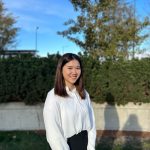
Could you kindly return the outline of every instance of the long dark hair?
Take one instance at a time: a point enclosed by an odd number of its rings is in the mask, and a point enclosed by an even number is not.
[[[81,99],[85,99],[85,92],[83,82],[83,70],[81,61],[78,55],[71,53],[67,53],[63,55],[58,62],[57,68],[56,71],[55,81],[54,90],[55,94],[63,97],[69,96],[68,95],[66,91],[64,78],[62,73],[62,69],[65,64],[73,60],[77,60],[78,61],[80,65],[81,71],[80,77],[78,79],[75,83],[76,84],[74,84],[81,98]]]

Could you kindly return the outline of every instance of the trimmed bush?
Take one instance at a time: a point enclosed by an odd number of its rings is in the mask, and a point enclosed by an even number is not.
[[[52,88],[54,80],[55,72],[56,67],[59,56],[57,55],[52,55],[45,58],[37,58],[29,57],[25,58],[19,57],[5,59],[1,59],[0,62],[0,66],[1,70],[0,75],[0,102],[20,101],[24,101],[27,104],[34,104],[38,102],[44,102],[48,90]]]
[[[137,59],[126,61],[121,60],[115,61],[108,60],[98,65],[95,61],[95,60],[90,61],[90,65],[86,59],[87,63],[86,68],[88,68],[86,73],[85,79],[88,90],[89,91],[93,101],[100,103],[107,102],[111,104],[117,103],[118,104],[127,104],[128,102],[141,103],[149,103],[150,101],[150,59],[149,58],[140,60]]]
[[[141,103],[149,103],[150,101],[150,58],[142,59],[141,60],[135,59],[127,61],[120,60],[116,61],[111,60],[107,60],[101,63],[100,61],[86,55],[80,55],[83,62],[84,70],[84,77],[85,87],[89,93],[93,101],[97,103],[102,103],[106,102],[110,104],[127,104],[128,102]],[[44,102],[48,91],[53,87],[54,83],[55,73],[57,62],[60,57],[57,53],[56,55],[49,55],[45,58],[31,57],[17,57],[4,59],[0,59],[0,102],[21,101],[25,102],[27,104],[35,104],[39,102]]]

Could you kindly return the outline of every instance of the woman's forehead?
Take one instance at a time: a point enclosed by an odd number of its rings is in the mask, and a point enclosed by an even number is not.
[[[67,66],[80,66],[80,64],[78,60],[74,59],[65,64]]]

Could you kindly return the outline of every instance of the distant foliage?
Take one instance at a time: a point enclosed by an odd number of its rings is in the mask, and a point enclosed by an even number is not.
[[[114,61],[112,60],[106,60],[102,62],[99,60],[93,59],[93,57],[86,55],[81,55],[84,67],[84,74],[85,88],[89,93],[93,101],[97,103],[102,103],[106,102],[112,104],[124,105],[129,102],[140,103],[150,103],[150,58],[147,58],[140,60],[135,59],[127,61],[123,60]],[[57,63],[60,56],[58,55],[50,55],[45,58],[19,57],[4,59],[0,59],[0,69],[1,67],[0,76],[0,102],[21,101],[25,102],[27,104],[35,104],[39,102],[44,102],[48,91],[53,88],[56,68]]]
[[[15,38],[17,35],[19,28],[14,26],[16,22],[17,22],[16,17],[13,16],[12,13],[8,12],[8,10],[6,9],[4,4],[2,0],[0,0],[0,53],[1,53],[5,50],[10,49],[8,48],[12,47],[16,45],[16,40]]]
[[[149,36],[149,29],[150,25],[149,16],[145,17],[140,16],[140,18],[138,17],[133,1],[123,0],[69,0],[77,13],[76,19],[70,19],[65,22],[66,29],[57,33],[66,38],[80,47],[85,52],[89,54],[94,57],[100,57],[100,56],[113,58],[120,57],[128,58],[132,54],[134,58],[135,52],[143,51],[143,47],[141,45]]]

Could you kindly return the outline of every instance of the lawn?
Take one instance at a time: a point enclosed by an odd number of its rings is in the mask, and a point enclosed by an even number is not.
[[[97,147],[96,150],[150,150],[150,138],[145,138],[133,137],[129,136],[123,137],[123,136],[117,139],[113,137],[105,137],[99,140],[99,141],[96,147]]]
[[[0,150],[50,150],[49,146],[47,142],[44,134],[37,134],[36,132],[22,131],[16,131],[12,132],[0,132]]]
[[[45,134],[38,133],[33,131],[20,131],[2,132],[1,130],[0,135],[0,150],[50,150],[49,146],[46,140]],[[130,138],[132,137],[125,138],[122,140],[118,140],[108,137],[110,138],[104,138],[100,140],[96,147],[96,150],[150,150],[150,139],[145,140],[136,138]]]

